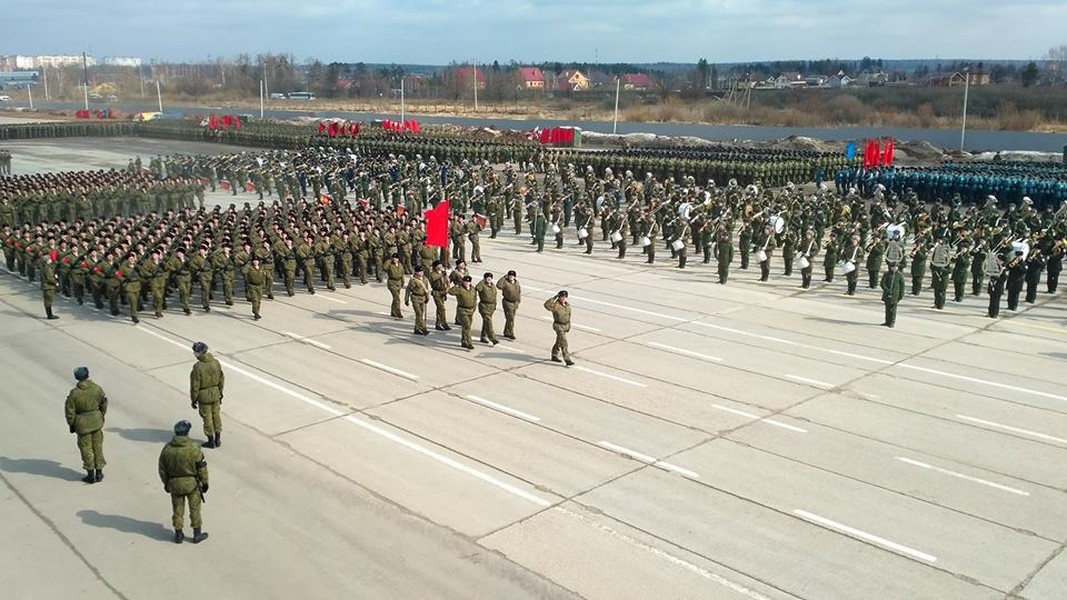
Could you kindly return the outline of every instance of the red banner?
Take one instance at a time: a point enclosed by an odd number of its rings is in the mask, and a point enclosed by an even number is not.
[[[449,200],[440,201],[433,209],[424,212],[426,219],[426,238],[425,245],[446,248],[448,243],[448,232],[450,216]]]

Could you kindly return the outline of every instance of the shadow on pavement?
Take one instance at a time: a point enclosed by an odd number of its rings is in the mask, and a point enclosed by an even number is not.
[[[85,475],[81,472],[76,471],[63,466],[56,461],[41,459],[14,459],[0,456],[0,471],[16,473],[25,473],[55,478],[70,481],[78,481]]]
[[[108,433],[116,433],[121,437],[131,441],[163,444],[168,442],[172,439],[173,433],[169,430],[144,428],[137,428],[127,429],[116,427],[110,427],[103,430]]]
[[[143,521],[119,515],[102,514],[94,510],[81,510],[76,514],[85,524],[95,527],[113,529],[125,533],[138,534],[154,540],[165,541],[172,540],[173,532],[160,523]]]

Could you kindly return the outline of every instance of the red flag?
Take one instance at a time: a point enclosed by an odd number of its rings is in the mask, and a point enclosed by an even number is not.
[[[450,217],[449,200],[440,201],[433,209],[424,212],[426,219],[426,245],[447,248],[448,240],[448,230]]]
[[[894,140],[891,138],[886,141],[884,161],[884,165],[892,165],[894,157]]]

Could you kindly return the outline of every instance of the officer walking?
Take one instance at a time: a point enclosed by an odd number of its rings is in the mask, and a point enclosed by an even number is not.
[[[493,318],[497,304],[497,289],[493,283],[493,273],[487,272],[483,274],[483,280],[476,285],[474,289],[479,295],[478,311],[482,319],[482,326],[480,340],[483,343],[489,343],[494,346],[499,343],[494,331]]]
[[[87,475],[81,481],[92,484],[103,480],[103,468],[106,464],[102,450],[103,438],[102,431],[108,404],[107,397],[99,385],[89,379],[89,370],[83,366],[75,369],[73,373],[77,383],[68,395],[65,404],[65,414],[70,433],[77,434],[77,443]]]
[[[190,389],[191,405],[193,409],[199,409],[199,413],[203,421],[204,433],[208,439],[202,447],[211,448],[221,447],[221,435],[222,427],[220,411],[224,388],[224,374],[218,361],[208,351],[208,346],[203,342],[195,342],[192,347],[193,353],[197,360],[192,369],[190,376]]]
[[[209,486],[207,463],[201,450],[187,437],[192,427],[190,421],[182,420],[174,425],[174,438],[161,450],[158,466],[159,475],[165,491],[171,495],[172,505],[172,522],[175,532],[174,543],[182,543],[185,538],[183,528],[186,501],[188,502],[190,522],[194,530],[192,543],[200,543],[208,537],[207,532],[202,532],[201,506]]]
[[[553,329],[556,335],[555,342],[551,350],[551,361],[556,362],[561,362],[559,354],[562,354],[563,360],[567,367],[575,364],[571,359],[568,346],[567,335],[570,329],[571,311],[568,301],[568,292],[564,290],[544,302],[544,308],[553,314]]]
[[[424,276],[424,271],[422,265],[417,265],[414,270],[414,276],[410,279],[406,288],[405,299],[405,305],[408,306],[414,301],[414,307],[415,318],[414,333],[418,335],[428,335],[428,329],[426,325],[426,307],[429,299],[430,291],[430,285]]]

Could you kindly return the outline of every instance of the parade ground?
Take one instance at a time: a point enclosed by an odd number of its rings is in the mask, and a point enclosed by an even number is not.
[[[593,256],[583,256],[573,240],[540,255],[508,226],[497,240],[482,236],[483,263],[469,265],[472,276],[516,270],[523,292],[514,341],[462,350],[457,329],[415,337],[410,308],[402,321],[389,317],[390,294],[382,283],[287,297],[279,281],[256,322],[246,301],[184,316],[172,306],[161,320],[144,313],[140,324],[59,297],[56,322],[44,320],[40,288],[0,269],[0,345],[5,416],[0,421],[0,522],[7,524],[0,552],[0,588],[8,598],[496,598],[677,599],[1058,598],[1067,587],[1067,389],[1067,307],[1060,292],[989,320],[984,293],[934,311],[930,292],[901,301],[895,329],[884,328],[881,292],[861,286],[856,296],[846,296],[844,278],[805,291],[775,263],[769,283],[758,283],[759,268],[733,269],[727,286],[698,257],[681,271],[665,252],[650,267],[636,248],[621,262],[599,237]],[[205,451],[212,476],[203,521],[211,538],[198,545],[171,543],[170,504],[157,475],[157,458],[176,420],[189,419],[197,442],[204,440],[188,391],[194,341],[206,341],[226,372],[223,448]],[[74,139],[10,142],[14,173],[116,167],[157,154],[234,151],[230,147],[139,139]],[[106,480],[84,485],[75,441],[63,419],[63,400],[83,364],[110,399],[105,428]],[[561,289],[570,292],[572,368],[548,360],[554,336],[544,301]],[[229,195],[209,192],[208,203],[259,202],[254,194]]]

